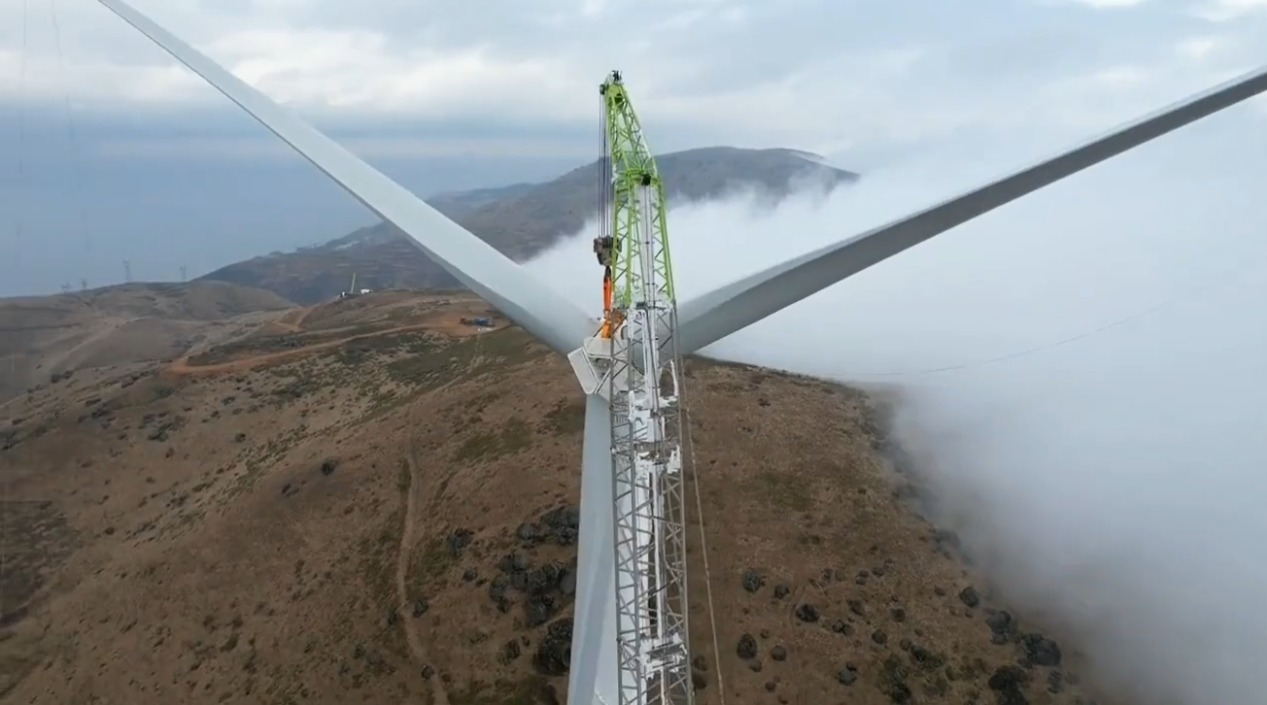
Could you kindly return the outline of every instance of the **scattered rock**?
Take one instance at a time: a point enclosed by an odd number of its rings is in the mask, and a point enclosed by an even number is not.
[[[537,525],[532,523],[522,523],[517,530],[517,535],[520,540],[528,542],[536,542],[542,537],[542,533]]]
[[[980,603],[980,597],[974,586],[966,586],[959,594],[959,598],[968,608],[976,608]]]
[[[887,644],[887,636],[885,632],[881,630],[877,630],[872,633],[871,638],[874,643],[881,645]]]
[[[331,458],[327,458],[320,464],[320,471],[323,476],[329,476],[333,474],[337,467],[337,460]]]
[[[986,617],[986,622],[993,634],[998,635],[1005,635],[1013,631],[1015,624],[1011,614],[1006,611],[999,611]]]
[[[456,557],[460,554],[462,550],[471,544],[474,534],[471,530],[463,528],[457,528],[449,536],[447,540],[448,547],[451,555]]]
[[[565,674],[570,668],[571,649],[573,622],[572,618],[564,618],[554,621],[547,627],[546,634],[539,645],[533,659],[534,666],[541,674],[551,676],[559,676]]]
[[[1028,674],[1020,667],[1013,665],[1005,665],[998,668],[990,677],[987,683],[991,690],[996,692],[999,705],[1028,705],[1028,701],[1024,694],[1023,689],[1028,680]]]
[[[785,661],[787,658],[787,650],[782,646],[776,646],[770,651],[771,658],[777,661]]]
[[[774,597],[777,599],[782,599],[786,597],[790,594],[790,589],[788,586],[780,584],[775,586],[774,591]]]
[[[694,669],[703,672],[707,672],[708,668],[707,659],[702,655],[697,655],[692,660],[692,665]]]
[[[541,525],[536,541],[544,541],[553,537],[556,543],[566,546],[574,544],[577,540],[580,514],[579,507],[570,505],[563,505],[547,511],[541,518]]]
[[[934,670],[941,667],[944,663],[944,658],[922,646],[914,645],[910,651],[912,660],[922,668],[926,670]]]
[[[757,653],[757,645],[756,641],[751,634],[745,633],[739,638],[736,650],[737,655],[743,659],[751,659],[756,657]]]
[[[475,581],[478,577],[478,573],[477,569],[473,568],[468,568],[463,574],[462,579],[466,582],[471,582]]]
[[[808,604],[802,604],[795,609],[795,616],[803,622],[810,623],[814,623],[819,621],[820,617],[818,610],[812,605]]]
[[[844,667],[837,673],[837,680],[842,684],[847,686],[851,685],[857,681],[858,675],[856,670],[849,666]]]
[[[852,635],[854,630],[852,626],[847,623],[843,620],[837,620],[833,623],[831,628],[833,632],[847,636]]]
[[[1042,666],[1057,666],[1061,663],[1062,655],[1059,645],[1055,641],[1037,633],[1021,636],[1021,643],[1024,649],[1026,658],[1031,664]]]
[[[894,622],[900,622],[898,623],[904,622],[906,618],[906,614],[904,608],[893,608],[890,610],[890,614]]]
[[[743,587],[747,592],[756,593],[764,584],[764,578],[757,570],[750,568],[744,571],[742,578],[742,583]]]
[[[504,573],[519,573],[527,570],[530,564],[528,560],[524,555],[517,553],[511,553],[502,557],[497,564],[497,568]]]
[[[490,599],[501,613],[508,613],[511,604],[506,594],[507,590],[507,586],[494,584],[490,584],[489,591],[489,595]]]
[[[861,600],[854,599],[850,599],[846,601],[849,608],[852,613],[858,616],[865,616],[865,607]]]
[[[428,601],[420,598],[414,601],[412,607],[412,616],[415,618],[419,618],[428,611],[429,607]]]
[[[912,701],[913,694],[906,682],[906,672],[900,659],[895,655],[891,655],[884,662],[878,684],[882,692],[894,703],[903,705]]]
[[[556,611],[554,601],[548,596],[534,597],[524,602],[524,616],[525,622],[528,627],[535,627],[545,623],[554,615]]]

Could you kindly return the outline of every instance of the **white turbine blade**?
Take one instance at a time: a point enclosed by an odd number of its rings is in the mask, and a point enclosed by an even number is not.
[[[1050,184],[1216,112],[1267,91],[1267,69],[1260,69],[1184,100],[1059,155],[894,222],[780,264],[727,285],[679,306],[680,344],[684,353],[696,351],[915,245]]]
[[[584,434],[577,575],[571,659],[567,705],[616,704],[619,699],[619,675],[616,645],[615,562],[613,532],[613,499],[610,407],[606,400],[596,394],[587,396]]]
[[[566,355],[597,325],[573,303],[534,278],[509,259],[358,158],[121,0],[98,0],[102,4],[125,20],[233,101],[376,214],[409,235],[422,252],[487,301],[551,347]]]

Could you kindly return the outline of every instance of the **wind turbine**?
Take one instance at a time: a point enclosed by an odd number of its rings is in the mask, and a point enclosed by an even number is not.
[[[618,502],[613,502],[613,446],[610,400],[575,361],[592,357],[585,344],[594,334],[594,322],[572,302],[528,274],[515,263],[121,0],[98,0],[228,97],[377,215],[406,233],[422,252],[533,335],[572,360],[587,394],[582,470],[580,530],[572,656],[568,691],[568,705],[622,704],[621,647],[617,637],[617,561],[614,535]],[[911,247],[1025,195],[1195,121],[1267,91],[1267,69],[1260,69],[1188,98],[1067,151],[895,221],[737,280],[677,307],[677,351],[683,355],[694,352]]]

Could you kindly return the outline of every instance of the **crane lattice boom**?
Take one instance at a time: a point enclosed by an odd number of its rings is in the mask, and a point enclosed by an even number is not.
[[[693,702],[688,639],[683,465],[679,376],[681,361],[677,343],[677,312],[665,219],[665,202],[662,182],[619,72],[613,72],[601,87],[607,173],[602,173],[602,226],[593,248],[603,269],[603,319],[598,331],[570,359],[586,392],[605,395],[611,405],[616,601],[620,705],[689,704]]]

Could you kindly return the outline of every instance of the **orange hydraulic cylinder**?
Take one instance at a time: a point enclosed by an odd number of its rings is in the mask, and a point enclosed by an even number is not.
[[[613,287],[612,281],[610,276],[605,274],[603,281],[603,321],[601,331],[601,337],[610,339],[612,331],[612,309]]]

